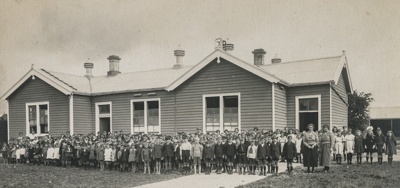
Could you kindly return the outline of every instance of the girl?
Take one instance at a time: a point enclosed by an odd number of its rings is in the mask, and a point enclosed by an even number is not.
[[[47,159],[46,157],[48,164],[52,164],[53,163],[54,153],[54,149],[53,145],[49,145],[51,146],[47,149]]]
[[[3,161],[3,165],[8,167],[8,156],[9,148],[6,142],[4,142],[2,148],[1,152],[2,154]]]
[[[383,149],[385,146],[385,137],[382,133],[381,129],[379,127],[377,130],[377,136],[375,138],[376,149],[378,154],[378,162],[381,166],[383,162],[383,157],[382,152],[383,154]]]
[[[394,157],[392,156],[397,154],[396,147],[397,144],[392,131],[388,131],[386,140],[385,145],[386,143],[386,149],[385,151],[388,156],[388,162],[391,166],[392,164],[393,158]]]
[[[286,138],[285,133],[281,133],[281,135],[282,136],[278,137],[278,142],[280,143],[281,147],[281,152],[280,150],[281,156],[281,161],[279,162],[285,162],[285,159],[283,155],[283,149],[284,145],[287,141],[287,136]]]
[[[160,144],[160,140],[158,138],[155,140],[155,144],[153,150],[152,155],[155,161],[155,174],[162,174],[160,173],[161,167],[162,150],[163,146]]]
[[[106,167],[112,166],[111,165],[111,159],[113,158],[112,155],[113,157],[112,149],[108,143],[106,146],[106,148],[104,152],[104,159]]]
[[[95,144],[91,144],[89,151],[89,165],[91,168],[92,164],[94,169],[96,166],[96,154],[95,149],[96,151]]]
[[[340,165],[342,160],[341,160],[343,152],[343,143],[344,137],[339,131],[338,133],[336,133],[335,139],[335,143],[336,159],[336,163]]]
[[[369,161],[369,156],[371,160],[370,163],[371,165],[373,161],[373,156],[374,148],[375,144],[374,137],[372,130],[373,129],[368,129],[367,132],[367,134],[364,141],[364,145],[366,146],[365,153],[366,151],[366,163],[370,162]]]
[[[60,153],[60,144],[55,144],[54,148],[53,159],[54,162],[57,167],[59,165]]]
[[[148,148],[148,143],[145,143],[141,153],[141,157],[142,161],[144,164],[144,174],[146,174],[146,169],[148,173],[149,175],[150,173],[150,164],[149,164],[151,157],[151,152],[149,146]]]
[[[132,172],[135,173],[136,173],[136,152],[135,145],[133,142],[129,151],[129,157],[128,161],[131,165]]]
[[[251,145],[248,147],[247,152],[247,156],[249,163],[249,175],[253,175],[257,174],[255,172],[256,164],[257,152],[257,148],[259,148],[255,145],[255,141],[253,140],[251,140]]]
[[[361,164],[362,160],[362,154],[364,151],[363,136],[362,138],[361,131],[359,130],[357,130],[356,133],[354,140],[354,153],[358,154],[357,155],[357,164]]]
[[[46,143],[42,149],[42,160],[43,158],[44,165],[48,165],[47,153],[48,149],[48,144]]]
[[[302,134],[300,133],[298,133],[295,138],[296,152],[296,163],[302,163],[301,156],[301,150],[302,138]]]
[[[349,130],[345,136],[346,143],[346,147],[344,148],[346,148],[347,160],[347,164],[352,164],[352,159],[354,151],[355,140],[355,136],[351,133],[351,129],[349,129]]]

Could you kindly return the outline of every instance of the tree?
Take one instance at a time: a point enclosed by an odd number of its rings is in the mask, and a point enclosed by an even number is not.
[[[369,120],[370,118],[369,113],[369,109],[370,103],[374,101],[374,100],[371,96],[373,95],[370,93],[359,92],[355,90],[352,94],[348,94],[348,100],[349,104],[348,109],[348,126],[354,130],[364,130],[369,124]]]

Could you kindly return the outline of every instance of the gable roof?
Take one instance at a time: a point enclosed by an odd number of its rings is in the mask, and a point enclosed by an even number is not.
[[[324,83],[328,84],[332,82],[336,84],[338,83],[341,74],[344,69],[347,71],[345,76],[348,83],[347,84],[351,93],[352,89],[351,81],[346,59],[345,52],[340,56],[328,57],[288,62],[274,63],[273,64],[261,65],[260,67],[268,71],[274,75],[288,82],[290,86],[300,86],[307,85],[324,84]]]
[[[217,59],[217,63],[222,58],[272,83],[279,83],[286,86],[291,87],[306,85],[324,84],[333,82],[337,84],[343,70],[346,70],[345,81],[352,92],[350,77],[346,58],[344,53],[340,56],[290,62],[286,62],[257,66],[251,64],[239,59],[228,53],[219,49],[217,49],[194,66],[186,66],[178,69],[170,68],[124,73],[119,74],[115,76],[97,76],[89,78],[82,75],[75,75],[50,71],[43,69],[37,69],[33,68],[27,73],[0,98],[5,100],[28,79],[33,76],[37,76],[66,95],[74,94],[89,95],[99,95],[139,91],[161,90],[172,91],[207,65]]]

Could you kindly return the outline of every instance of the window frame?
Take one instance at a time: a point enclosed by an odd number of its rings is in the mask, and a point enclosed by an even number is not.
[[[108,102],[96,102],[95,105],[95,135],[96,133],[96,136],[100,129],[100,123],[99,118],[110,118],[110,132],[113,132],[112,114],[112,102],[110,101]],[[100,114],[99,110],[99,106],[101,106],[102,105],[110,105],[110,113],[108,114]]]
[[[153,101],[158,101],[158,113],[159,129],[158,133],[161,134],[162,125],[161,124],[161,99],[159,98],[151,98],[147,99],[131,99],[130,102],[130,112],[131,130],[131,134],[134,134],[133,119],[134,112],[133,109],[133,103],[136,102],[143,102],[144,104],[144,124],[145,134],[149,133],[148,132],[148,103],[146,102]]]
[[[237,96],[238,98],[238,128],[240,133],[241,131],[241,93],[239,92],[237,93],[231,93],[211,94],[204,94],[202,95],[203,107],[203,133],[206,134],[207,132],[206,128],[207,124],[206,119],[206,111],[207,103],[206,98],[209,97],[219,97],[219,103],[220,109],[219,107],[220,115],[220,123],[219,121],[220,129],[219,127],[220,132],[223,132],[224,130],[224,97],[227,96]]]
[[[30,131],[29,118],[29,106],[35,106],[36,108],[36,134],[33,136],[44,136],[49,135],[50,131],[50,108],[49,101],[44,101],[42,102],[38,102],[26,103],[26,136],[31,135]],[[47,105],[47,119],[48,133],[41,133],[41,131],[39,135],[40,125],[40,105]]]
[[[300,118],[299,113],[303,113],[317,112],[318,114],[318,129],[316,130],[320,130],[321,128],[321,121],[322,123],[321,114],[322,111],[321,106],[321,94],[317,95],[312,95],[296,96],[295,99],[295,125],[296,129],[300,130],[299,120]],[[299,108],[300,102],[299,104],[300,99],[311,99],[313,98],[317,98],[318,100],[318,110],[312,110],[304,111],[300,111]]]

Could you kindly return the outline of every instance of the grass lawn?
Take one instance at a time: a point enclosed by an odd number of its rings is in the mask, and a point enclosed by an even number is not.
[[[273,176],[239,187],[243,188],[252,187],[329,187],[327,188],[334,187],[397,187],[400,183],[400,179],[398,174],[400,174],[400,162],[394,161],[392,166],[389,166],[385,161],[383,165],[374,164],[350,165],[348,169],[346,164],[331,166],[331,173],[326,174],[322,172],[323,167],[318,168],[315,173],[309,174],[306,173],[305,168],[301,167],[296,168],[291,176],[284,174],[279,174],[279,176]]]
[[[137,173],[127,172],[122,173],[117,171],[108,171],[100,172],[97,170],[87,170],[75,168],[65,168],[49,166],[20,165],[16,165],[16,168],[12,168],[11,164],[9,169],[1,164],[0,167],[0,187],[75,187],[130,187],[167,180],[180,177],[183,175],[174,174],[164,175],[166,174],[158,175]]]

